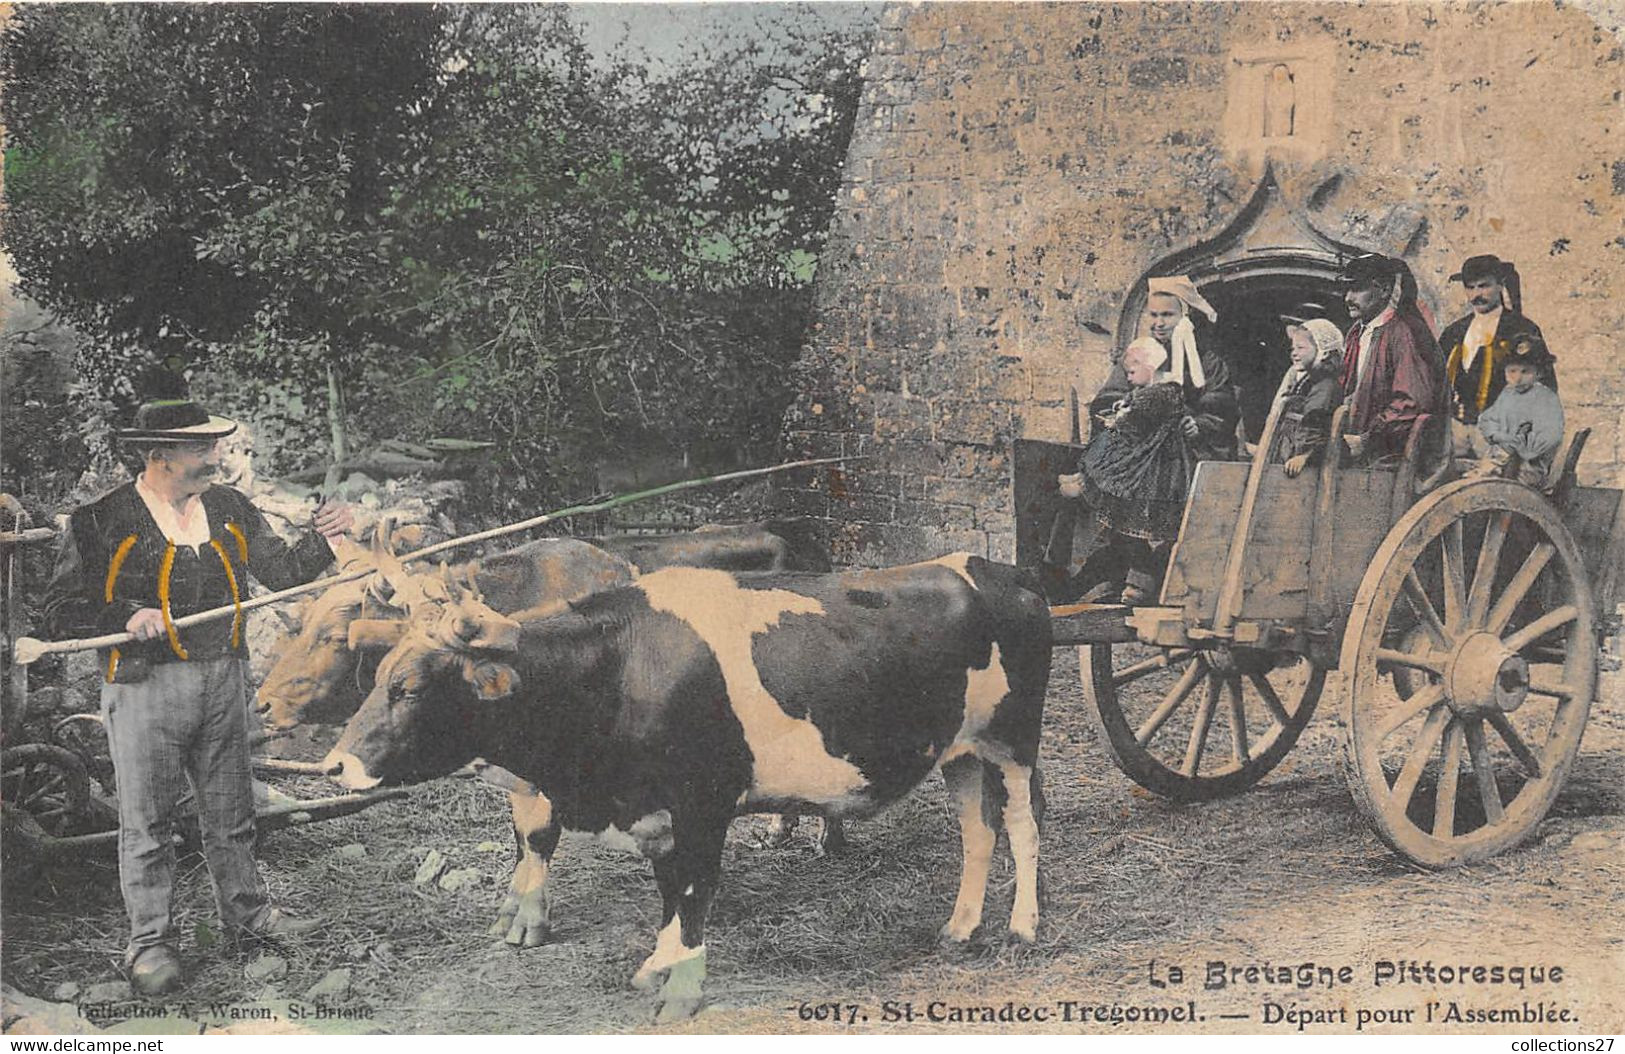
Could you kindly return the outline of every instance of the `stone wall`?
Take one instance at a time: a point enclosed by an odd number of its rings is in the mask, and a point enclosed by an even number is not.
[[[780,492],[781,511],[828,518],[837,560],[874,565],[961,548],[1009,559],[1013,545],[1009,448],[1012,437],[1066,438],[1068,388],[1088,398],[1105,378],[1111,355],[1133,336],[1135,290],[1150,270],[1232,226],[1269,168],[1285,208],[1337,244],[1405,255],[1439,324],[1465,312],[1460,288],[1446,281],[1465,256],[1490,251],[1517,262],[1523,276],[1525,312],[1541,324],[1559,358],[1570,421],[1593,428],[1582,481],[1625,486],[1620,416],[1625,405],[1625,149],[1621,129],[1625,61],[1617,34],[1580,10],[1548,4],[1074,4],[899,5],[881,19],[832,236],[821,265],[821,321],[799,365],[800,397],[785,419],[793,454],[867,454],[844,471]]]

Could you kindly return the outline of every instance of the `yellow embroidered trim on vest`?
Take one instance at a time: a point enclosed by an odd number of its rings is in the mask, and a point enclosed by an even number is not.
[[[242,621],[242,608],[237,580],[224,548],[219,540],[211,538],[210,543],[221,559],[229,585],[235,610],[233,616],[231,646],[235,649],[239,646]]]
[[[170,580],[176,549],[174,542],[168,542],[159,572],[158,592],[163,620],[172,649],[181,660],[188,660],[188,654],[180,643],[177,630],[172,621],[170,602]]]
[[[241,560],[246,567],[249,563],[248,543],[243,531],[237,524],[228,521],[226,525],[227,530],[235,539]]]
[[[137,542],[137,535],[131,534],[119,545],[110,561],[105,586],[105,603],[111,604],[114,597],[115,582],[123,563],[131,550]]]
[[[123,563],[136,543],[138,535],[132,534],[120,543],[110,561],[104,591],[105,603],[111,604],[114,597],[115,582]],[[115,675],[120,655],[119,649],[115,647],[110,652],[106,676],[108,683],[112,683]]]
[[[1486,409],[1492,382],[1509,342],[1493,339],[1481,348],[1483,354],[1474,364],[1481,371],[1475,400],[1475,410],[1480,413]],[[1447,358],[1446,370],[1448,387],[1453,388],[1462,369],[1462,363],[1465,356],[1465,340],[1451,349]]]

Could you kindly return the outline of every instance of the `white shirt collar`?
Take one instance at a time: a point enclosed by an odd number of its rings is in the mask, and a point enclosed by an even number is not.
[[[199,495],[192,495],[180,511],[149,488],[142,473],[136,477],[135,487],[160,530],[168,540],[175,544],[197,547],[209,542],[211,535],[206,510]]]
[[[1479,351],[1493,340],[1504,309],[1498,305],[1490,312],[1473,314],[1463,339],[1464,347],[1462,359],[1463,368],[1470,368],[1475,361]]]

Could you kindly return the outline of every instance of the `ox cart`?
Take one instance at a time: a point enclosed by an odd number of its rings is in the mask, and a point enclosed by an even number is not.
[[[1329,679],[1338,690],[1343,769],[1354,799],[1385,844],[1419,865],[1438,868],[1484,859],[1529,836],[1552,805],[1575,758],[1596,689],[1601,642],[1620,627],[1612,612],[1622,568],[1620,491],[1576,485],[1574,471],[1588,432],[1568,435],[1542,487],[1496,478],[1458,477],[1448,455],[1430,460],[1426,451],[1447,448],[1440,418],[1418,421],[1403,458],[1389,467],[1324,466],[1290,479],[1271,457],[1278,421],[1271,415],[1251,463],[1203,462],[1196,469],[1158,604],[1071,604],[1051,608],[1055,644],[1078,647],[1083,693],[1105,749],[1128,776],[1150,791],[1177,801],[1205,801],[1248,789],[1283,761],[1309,722]],[[1014,456],[1018,562],[1053,572],[1057,563],[1074,567],[1068,504],[1057,494],[1056,475],[1075,471],[1081,445],[1018,440]],[[1344,430],[1341,409],[1332,422],[1333,444]]]

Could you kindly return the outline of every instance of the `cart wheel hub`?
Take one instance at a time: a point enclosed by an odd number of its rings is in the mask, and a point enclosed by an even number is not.
[[[1528,692],[1530,676],[1527,661],[1505,647],[1495,634],[1477,633],[1466,638],[1456,651],[1451,661],[1448,678],[1450,705],[1459,716],[1480,715],[1492,711],[1511,712],[1521,706]]]

